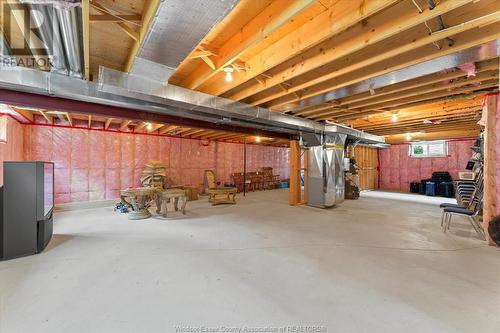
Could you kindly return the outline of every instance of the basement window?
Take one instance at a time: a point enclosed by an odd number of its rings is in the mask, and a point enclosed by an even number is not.
[[[443,157],[447,156],[448,145],[446,140],[436,140],[434,141],[426,141],[414,142],[410,143],[409,152],[410,157]]]

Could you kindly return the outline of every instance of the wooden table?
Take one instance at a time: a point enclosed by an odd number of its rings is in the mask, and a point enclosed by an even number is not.
[[[153,188],[146,188],[134,188],[122,190],[120,192],[121,201],[128,207],[130,211],[128,215],[128,219],[133,220],[145,219],[151,217],[151,214],[148,209],[152,201],[155,199],[157,190]]]
[[[180,189],[170,189],[157,193],[156,198],[156,205],[157,209],[155,213],[160,214],[164,205],[164,211],[163,216],[167,218],[167,204],[174,200],[174,207],[175,211],[179,211],[179,201],[182,201],[180,209],[183,214],[186,214],[185,210],[187,199],[186,190]]]
[[[207,189],[207,194],[208,192],[209,197],[208,201],[213,205],[224,204],[236,204],[235,198],[237,193],[237,188],[235,187],[219,187],[215,188],[211,188]]]

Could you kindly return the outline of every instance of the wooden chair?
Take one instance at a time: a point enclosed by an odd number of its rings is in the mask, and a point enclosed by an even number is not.
[[[261,170],[264,179],[263,182],[264,183],[263,187],[266,189],[274,189],[279,188],[280,184],[280,176],[278,175],[273,175],[273,168],[271,167],[262,167]]]
[[[231,176],[233,182],[238,191],[239,192],[243,192],[244,186],[244,178],[243,173],[233,173]]]
[[[216,179],[215,174],[212,170],[205,170],[205,179],[206,187],[205,191],[209,196],[209,201],[212,205],[225,204],[236,204],[235,197],[236,197],[237,189],[236,187],[217,187]]]

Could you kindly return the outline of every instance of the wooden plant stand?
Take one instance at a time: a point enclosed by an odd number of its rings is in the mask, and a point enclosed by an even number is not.
[[[130,210],[128,215],[128,219],[133,220],[145,219],[151,217],[151,214],[148,209],[151,202],[155,199],[156,195],[156,190],[153,188],[133,188],[131,189],[121,190],[120,193],[121,200]]]

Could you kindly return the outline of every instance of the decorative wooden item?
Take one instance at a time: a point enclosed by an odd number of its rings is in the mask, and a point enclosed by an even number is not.
[[[152,161],[145,164],[145,168],[141,177],[141,182],[144,187],[151,187],[159,189],[164,189],[166,186],[166,168],[163,163],[156,161]]]
[[[208,193],[209,197],[208,201],[213,205],[224,204],[236,204],[235,197],[236,197],[237,189],[236,187],[217,187],[215,175],[212,170],[205,170],[205,181],[206,187],[205,191]]]
[[[169,189],[162,192],[159,192],[156,196],[156,205],[157,209],[155,213],[160,214],[163,208],[164,212],[162,216],[167,217],[167,210],[168,212],[167,204],[173,200],[174,204],[174,210],[177,211],[179,210],[179,201],[181,201],[181,207],[180,207],[182,214],[186,214],[185,210],[187,199],[186,190],[180,189]]]
[[[121,200],[130,210],[128,217],[128,219],[133,220],[145,219],[151,217],[151,215],[148,209],[151,203],[156,197],[156,189],[152,188],[136,188],[121,190],[120,193]]]

